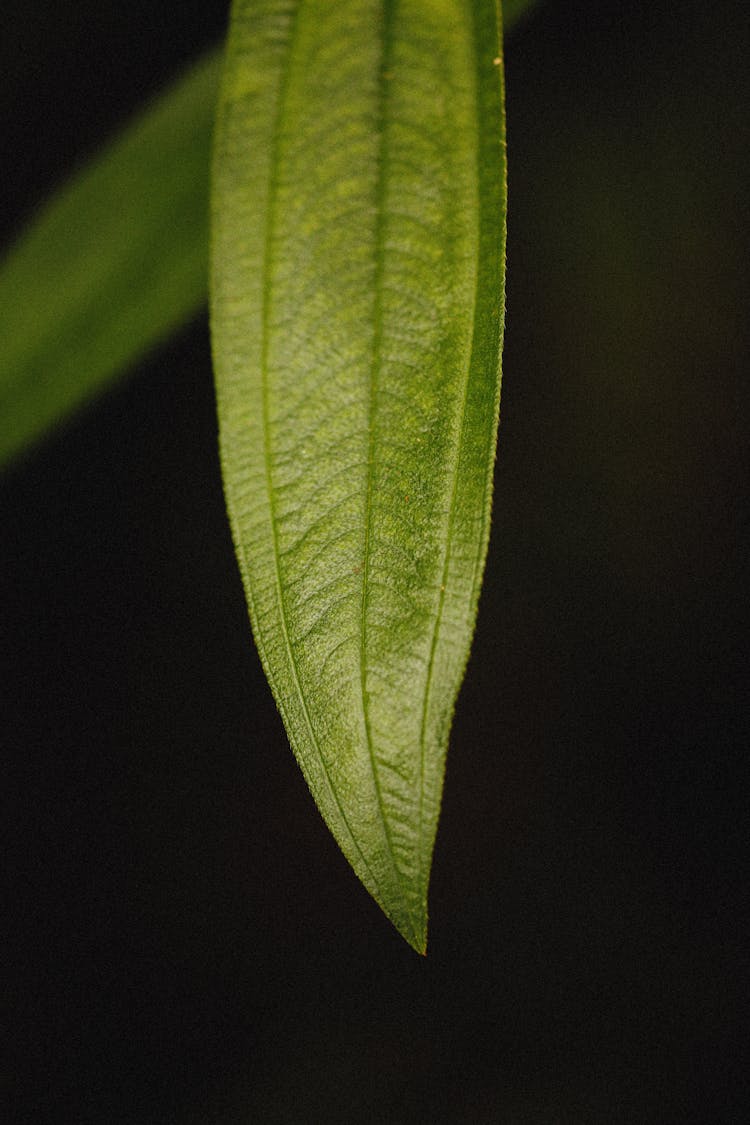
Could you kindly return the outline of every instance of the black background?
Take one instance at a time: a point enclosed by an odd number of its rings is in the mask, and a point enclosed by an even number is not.
[[[545,2],[512,37],[507,52],[510,206],[507,340],[493,533],[476,639],[454,726],[433,875],[429,957],[417,958],[370,902],[325,830],[291,755],[252,644],[223,508],[205,318],[9,472],[0,484],[0,643],[5,853],[3,1077],[9,1123],[347,1123],[458,1122],[505,1125],[743,1122],[744,1065],[733,1032],[748,991],[740,849],[748,826],[736,769],[747,748],[748,482],[744,219],[748,207],[746,5]],[[35,205],[149,95],[225,30],[225,3],[52,4],[4,3],[0,56],[4,102],[0,233],[6,242]]]

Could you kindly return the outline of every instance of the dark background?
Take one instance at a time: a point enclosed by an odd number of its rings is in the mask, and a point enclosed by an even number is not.
[[[433,876],[429,958],[417,958],[368,899],[325,830],[295,765],[253,647],[223,508],[206,321],[202,319],[0,481],[0,689],[4,811],[3,1075],[6,1121],[86,1125],[466,1122],[479,1125],[609,1125],[743,1122],[744,1062],[733,1034],[748,987],[741,846],[748,826],[736,769],[747,748],[748,502],[746,273],[748,22],[744,4],[545,2],[513,37],[507,51],[510,206],[507,343],[493,532],[475,645],[455,720]],[[62,176],[225,28],[225,3],[5,1],[0,54],[4,106],[0,232],[4,241]]]

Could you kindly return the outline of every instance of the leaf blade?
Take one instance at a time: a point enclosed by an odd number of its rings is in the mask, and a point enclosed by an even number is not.
[[[256,641],[298,761],[324,817],[357,874],[406,939],[420,952],[425,949],[429,873],[440,802],[448,729],[469,649],[487,543],[503,314],[505,189],[499,6],[465,0],[239,1],[234,6],[216,145],[213,212],[212,325],[225,491]]]
[[[0,465],[15,456],[199,310],[206,296],[209,153],[221,58],[215,50],[206,55],[57,194],[33,220],[7,256],[0,273]]]

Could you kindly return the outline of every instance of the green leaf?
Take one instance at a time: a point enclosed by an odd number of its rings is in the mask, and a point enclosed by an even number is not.
[[[221,56],[212,51],[60,193],[36,219],[2,265],[0,281],[0,464],[9,459],[199,310],[206,296],[209,156]]]
[[[425,950],[428,884],[450,723],[469,650],[487,544],[497,416],[504,299],[505,180],[500,11],[494,0],[235,0],[217,129],[213,188],[212,325],[224,480],[233,532],[256,640],[295,754],[324,818],[362,882],[415,950]]]

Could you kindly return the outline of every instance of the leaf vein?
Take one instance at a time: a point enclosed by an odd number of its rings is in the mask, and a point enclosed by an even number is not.
[[[273,544],[274,575],[281,628],[288,659],[306,725],[340,815],[363,865],[378,892],[382,895],[378,882],[353,831],[332,780],[310,714],[300,678],[289,633],[283,584],[281,579],[279,547],[269,440],[270,434],[269,389],[269,355],[271,324],[273,253],[277,217],[280,172],[282,127],[287,107],[287,95],[299,22],[299,14],[305,0],[299,0],[292,12],[286,47],[286,60],[281,74],[278,105],[270,159],[268,216],[263,259],[261,382],[263,447]]]

